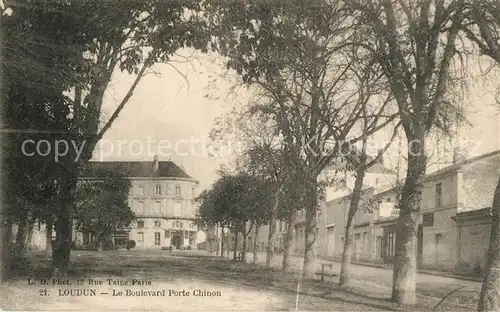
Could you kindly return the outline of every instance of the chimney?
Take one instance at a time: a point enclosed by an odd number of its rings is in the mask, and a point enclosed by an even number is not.
[[[153,172],[157,172],[159,167],[159,159],[157,155],[155,155],[153,159]]]

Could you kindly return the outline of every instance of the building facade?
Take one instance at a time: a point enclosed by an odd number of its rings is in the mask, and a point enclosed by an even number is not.
[[[99,169],[109,170],[123,173],[131,182],[131,188],[128,200],[129,204],[137,219],[131,224],[130,228],[116,235],[115,240],[135,240],[137,249],[158,249],[172,247],[173,249],[196,248],[196,234],[198,230],[195,221],[196,208],[194,201],[198,182],[190,176],[181,168],[171,161],[160,161],[156,155],[152,162],[90,162],[87,170],[83,172],[82,178],[89,178]]]
[[[157,249],[173,247],[173,249],[196,248],[196,243],[198,228],[195,222],[196,206],[194,200],[199,182],[191,177],[181,168],[171,161],[161,161],[156,157],[151,161],[138,161],[90,162],[82,171],[80,180],[89,180],[99,178],[99,172],[108,171],[121,173],[131,181],[131,187],[128,199],[129,206],[135,214],[136,220],[126,229],[122,229],[113,235],[113,243],[124,248],[131,239],[136,242],[136,249]],[[29,246],[36,249],[45,249],[47,238],[44,225],[34,229]],[[84,237],[83,233],[73,230],[73,241],[76,246],[82,246],[89,241],[89,237]],[[51,238],[56,239],[54,230]]]

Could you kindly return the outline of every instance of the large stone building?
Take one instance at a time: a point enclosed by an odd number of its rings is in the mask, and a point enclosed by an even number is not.
[[[455,158],[454,164],[425,176],[418,231],[417,258],[420,267],[447,270],[470,271],[479,271],[484,267],[488,246],[491,217],[489,213],[495,188],[500,174],[500,150],[468,159]],[[363,189],[363,200],[377,203],[372,210],[362,208],[356,216],[354,222],[353,260],[362,261],[392,263],[395,249],[395,226],[398,213],[398,188],[379,189],[372,187]],[[327,251],[320,255],[327,257],[340,258],[342,253],[346,218],[350,198],[346,196],[337,198],[326,203],[326,222],[330,225],[326,241]]]
[[[124,161],[102,162],[90,162],[82,172],[80,180],[88,180],[99,178],[99,172],[108,171],[119,172],[126,176],[131,181],[131,187],[128,199],[129,206],[136,215],[136,219],[128,229],[124,229],[114,235],[113,240],[116,245],[125,246],[129,240],[135,240],[137,249],[160,249],[164,247],[171,247],[175,249],[179,249],[188,247],[195,248],[198,229],[195,223],[195,217],[196,209],[194,201],[198,181],[194,179],[181,168],[171,161],[160,161],[156,156],[153,161]],[[45,230],[43,225],[34,229],[29,246],[38,249],[44,249],[46,245]],[[73,242],[78,246],[84,245],[84,234],[73,230]],[[55,231],[52,238],[55,239]]]

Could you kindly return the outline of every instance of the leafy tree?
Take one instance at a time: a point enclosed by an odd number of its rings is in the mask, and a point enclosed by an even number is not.
[[[236,156],[235,163],[237,170],[241,171],[269,182],[275,197],[274,204],[266,206],[267,211],[261,215],[265,218],[259,218],[255,220],[255,236],[258,237],[261,226],[268,224],[268,232],[266,265],[270,267],[274,254],[274,244],[276,233],[276,219],[285,220],[289,224],[293,224],[296,211],[304,206],[303,198],[304,188],[302,183],[303,179],[299,174],[290,158],[290,151],[276,129],[276,125],[272,117],[255,109],[264,98],[258,97],[229,113],[223,122],[219,121],[211,132],[211,138],[216,141],[224,141],[229,139],[236,140],[242,144],[242,148]],[[283,270],[288,270],[290,266],[290,255],[293,239],[293,225],[288,230],[284,243],[283,264]],[[258,263],[257,238],[254,242],[254,262]]]
[[[4,131],[2,139],[2,197],[3,205],[2,214],[4,235],[2,235],[4,246],[3,251],[8,250],[13,221],[19,224],[17,249],[24,249],[24,244],[29,235],[30,229],[35,220],[46,222],[52,219],[54,212],[54,202],[57,195],[59,167],[52,158],[42,156],[34,152],[35,146],[23,143],[34,143],[42,139],[52,143],[61,137],[60,133],[67,129],[67,123],[59,119],[57,112],[67,99],[63,91],[72,81],[68,72],[60,68],[61,55],[69,50],[54,51],[46,34],[41,33],[29,23],[27,17],[19,14],[5,15],[0,16],[2,46],[1,53],[1,75],[2,127]],[[47,147],[41,146],[40,152],[47,152]]]
[[[240,173],[233,175],[227,174],[223,175],[215,182],[210,190],[202,192],[197,198],[197,201],[201,203],[197,214],[199,218],[209,225],[213,225],[217,224],[222,227],[226,227],[233,230],[235,235],[234,255],[234,259],[236,259],[239,233],[242,233],[245,239],[249,232],[246,226],[248,222],[253,223],[262,218],[266,211],[265,207],[271,202],[271,194],[269,186],[266,182],[244,173]]]
[[[306,215],[306,227],[303,277],[313,279],[315,270],[317,231],[317,210],[323,185],[318,180],[319,175],[337,156],[341,142],[353,143],[361,139],[355,128],[360,119],[361,108],[366,100],[359,92],[363,85],[370,85],[370,81],[362,81],[353,76],[351,67],[354,62],[348,55],[347,43],[353,34],[352,17],[339,2],[327,1],[308,1],[272,2],[252,1],[242,3],[213,1],[213,19],[216,24],[215,33],[219,36],[218,47],[222,53],[230,58],[228,65],[241,75],[244,82],[255,86],[265,100],[254,106],[254,110],[271,116],[288,152],[288,159],[304,181],[304,199]],[[372,133],[380,129],[396,116],[387,111],[388,101],[371,114],[371,122],[375,125]]]
[[[75,214],[76,228],[85,235],[91,234],[99,245],[106,242],[109,237],[118,230],[128,227],[133,220],[135,220],[135,215],[129,206],[128,201],[131,185],[130,180],[118,173],[104,172],[94,178],[84,180],[78,184],[76,192],[76,205]]]

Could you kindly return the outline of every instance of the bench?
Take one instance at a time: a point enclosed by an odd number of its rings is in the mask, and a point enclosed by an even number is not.
[[[330,270],[330,272],[333,268],[333,264],[329,263],[322,263],[321,266],[321,272],[316,272],[315,275],[320,275],[321,277],[321,282],[324,282],[324,276],[333,277],[337,276],[336,274],[325,272],[325,267],[328,267]]]

